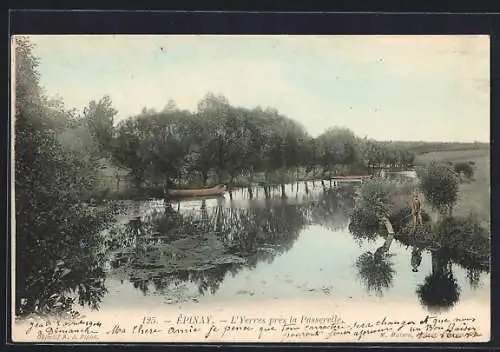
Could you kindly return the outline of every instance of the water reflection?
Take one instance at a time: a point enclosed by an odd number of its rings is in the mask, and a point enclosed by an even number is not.
[[[200,295],[207,293],[214,294],[228,273],[235,274],[241,267],[252,268],[259,262],[272,262],[276,256],[290,249],[307,222],[305,210],[282,199],[280,202],[265,202],[263,206],[258,206],[251,208],[235,208],[221,202],[209,210],[203,201],[199,210],[180,213],[167,206],[164,211],[154,210],[143,216],[140,220],[136,219],[123,227],[123,231],[119,234],[115,232],[112,237],[123,239],[121,248],[115,252],[111,262],[111,274],[126,276],[139,289],[145,294],[149,292],[152,284],[157,292],[166,290],[174,283],[189,282],[197,286]],[[134,247],[122,246],[134,242]]]
[[[199,296],[216,295],[229,277],[235,277],[244,270],[250,271],[265,263],[270,265],[291,252],[297,241],[311,225],[320,225],[332,237],[327,240],[313,237],[306,243],[313,243],[317,240],[332,246],[324,249],[328,251],[326,266],[353,267],[351,277],[357,275],[365,291],[380,297],[386,296],[393,286],[397,274],[394,260],[394,252],[401,240],[388,235],[382,245],[372,252],[360,248],[353,257],[346,256],[341,260],[335,259],[344,251],[353,251],[353,239],[359,242],[365,240],[374,241],[379,237],[377,220],[353,212],[356,187],[328,187],[318,182],[289,185],[285,188],[286,198],[281,197],[282,189],[270,189],[267,199],[262,189],[237,189],[232,191],[232,199],[225,198],[193,200],[169,204],[158,201],[131,204],[127,218],[101,233],[99,237],[83,236],[80,242],[65,246],[64,262],[41,255],[40,264],[31,274],[26,276],[28,284],[17,291],[19,313],[39,311],[41,307],[63,310],[71,309],[76,303],[98,309],[106,292],[106,278],[115,279],[124,285],[128,282],[145,296],[174,294],[185,295],[186,286],[194,287]],[[430,310],[450,308],[459,300],[461,291],[452,269],[453,255],[445,251],[435,251],[431,254],[433,270],[413,288],[423,305]],[[428,252],[424,247],[410,247],[407,268],[414,272],[422,271]],[[467,270],[467,279],[471,287],[479,288],[483,268],[462,264]],[[310,255],[292,256],[300,264],[290,263],[292,276],[294,268],[307,265],[315,257],[312,251]],[[338,279],[324,274],[325,281]]]
[[[411,263],[412,271],[414,272],[418,272],[420,266],[422,261],[422,254],[423,248],[421,248],[417,246],[413,246],[411,256]]]
[[[430,274],[426,276],[423,283],[418,285],[417,289],[417,293],[422,304],[426,306],[431,312],[437,312],[449,310],[452,307],[458,302],[461,290],[453,273],[451,259],[446,249],[440,249],[432,252],[432,270]]]
[[[383,296],[383,291],[389,289],[392,285],[393,279],[396,272],[394,268],[394,264],[391,259],[393,255],[388,252],[394,237],[390,234],[386,239],[383,245],[376,249],[374,253],[367,251],[360,255],[355,264],[358,271],[358,275],[361,279],[369,293],[373,292],[378,296]]]

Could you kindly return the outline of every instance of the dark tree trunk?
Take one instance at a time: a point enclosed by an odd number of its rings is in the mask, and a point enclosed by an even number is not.
[[[265,185],[264,184],[264,188],[265,198],[268,199],[269,199],[270,195],[269,194],[269,186]]]
[[[253,191],[251,185],[248,186],[249,198],[252,199],[253,199]]]
[[[170,203],[171,199],[168,192],[172,187],[173,183],[169,177],[167,176],[163,187],[164,195],[164,199],[165,203]]]
[[[306,195],[307,194],[309,194],[309,191],[307,181],[304,182],[305,188]]]
[[[232,192],[232,187],[234,179],[234,176],[231,176],[229,183],[227,187],[231,201],[233,199]]]
[[[208,173],[207,171],[203,171],[202,174],[202,186],[205,187],[206,187],[208,178]]]
[[[282,183],[281,186],[281,198],[286,199],[287,197],[285,189],[285,184]]]
[[[137,176],[135,177],[134,178],[134,185],[135,189],[141,189],[142,187],[142,181],[143,181],[141,177]]]

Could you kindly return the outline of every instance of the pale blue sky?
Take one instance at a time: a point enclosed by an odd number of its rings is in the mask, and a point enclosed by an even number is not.
[[[109,93],[121,119],[139,113],[144,106],[161,110],[171,98],[182,108],[194,110],[199,100],[209,91],[227,96],[231,104],[248,107],[271,106],[302,123],[314,137],[330,126],[346,126],[357,134],[382,140],[489,141],[489,38],[485,36],[180,36],[32,36],[31,41],[36,44],[35,54],[40,57],[41,83],[50,95],[60,95],[68,108],[81,108],[91,100]]]

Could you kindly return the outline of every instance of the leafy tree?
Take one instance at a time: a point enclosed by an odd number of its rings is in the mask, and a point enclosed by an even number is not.
[[[186,165],[185,167],[187,172],[200,172],[202,180],[202,185],[206,186],[209,173],[214,166],[216,154],[216,136],[215,125],[211,116],[199,114],[194,114],[189,121],[188,130],[188,137],[189,149],[186,156]]]
[[[15,38],[15,87],[16,91],[15,126],[15,188],[16,242],[23,244],[16,247],[16,312],[23,312],[41,307],[40,303],[48,299],[49,287],[65,286],[61,281],[72,269],[71,262],[75,256],[73,248],[82,248],[83,243],[90,241],[108,220],[108,208],[96,209],[87,207],[85,203],[96,184],[96,172],[77,150],[68,148],[61,141],[61,136],[68,125],[62,119],[62,111],[60,106],[51,105],[43,95],[39,83],[38,60],[32,53],[33,46],[25,38]],[[68,120],[73,117],[68,113]]]
[[[374,141],[368,140],[364,142],[363,155],[364,159],[368,168],[371,169],[371,173],[373,173],[377,167],[380,167],[382,160],[382,151],[380,145]]]
[[[112,147],[113,133],[114,118],[117,112],[112,106],[111,100],[109,96],[105,96],[97,102],[92,100],[84,109],[84,118],[85,122],[88,126],[89,131],[99,148],[99,150],[103,156],[107,156]]]
[[[217,96],[210,92],[198,103],[197,113],[203,118],[208,119],[214,132],[212,146],[213,144],[213,167],[218,179],[218,183],[220,183],[223,175],[227,168],[227,162],[228,144],[226,140],[226,133],[225,122],[227,121],[231,108],[227,99],[221,95]]]
[[[136,188],[140,188],[145,178],[148,163],[145,150],[144,151],[145,146],[139,128],[139,123],[138,118],[128,118],[128,119],[120,121],[115,130],[115,137],[113,141],[112,157],[114,162],[120,166],[129,170],[131,175],[133,178]]]
[[[457,200],[458,195],[459,181],[454,171],[450,166],[438,163],[433,161],[420,171],[418,175],[420,179],[420,187],[424,193],[425,197],[434,209],[438,210],[440,214],[445,214],[447,211],[451,216],[453,207]]]
[[[376,215],[379,220],[383,217],[388,217],[391,213],[393,204],[391,196],[393,185],[389,182],[382,179],[374,179],[362,184],[360,194],[360,207],[365,209],[371,213]]]

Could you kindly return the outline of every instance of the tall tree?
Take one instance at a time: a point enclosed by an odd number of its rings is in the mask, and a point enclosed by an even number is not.
[[[71,270],[67,263],[76,260],[72,249],[93,238],[102,226],[105,216],[97,210],[89,210],[84,202],[96,185],[95,172],[87,172],[91,167],[80,157],[81,153],[66,148],[60,141],[60,136],[63,131],[61,120],[61,109],[48,103],[39,84],[38,59],[32,54],[33,47],[27,39],[15,38],[15,147],[15,189],[16,241],[22,245],[16,246],[16,311],[24,311],[26,307],[37,308],[36,302],[43,302],[51,292],[47,288],[59,285],[63,279],[62,275]]]
[[[99,148],[99,149],[103,156],[107,156],[111,150],[113,137],[113,132],[114,118],[118,112],[113,107],[110,97],[106,95],[98,101],[91,101],[84,109],[84,118],[91,134]]]

